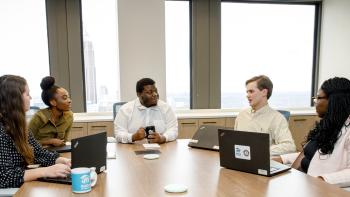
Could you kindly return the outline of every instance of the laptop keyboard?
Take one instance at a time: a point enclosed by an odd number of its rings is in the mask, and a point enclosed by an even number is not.
[[[62,177],[50,178],[51,177],[40,178],[37,180],[41,181],[55,183],[70,184],[71,184],[71,174],[68,174],[67,177],[61,178]]]
[[[272,173],[278,171],[282,168],[284,168],[280,165],[283,165],[273,160],[270,160],[270,173]]]
[[[270,160],[270,172],[271,174],[276,173],[281,171],[285,171],[289,169],[290,169],[290,167],[280,163],[273,160]]]
[[[61,179],[70,180],[71,180],[71,174],[68,174],[67,177]]]
[[[270,167],[270,173],[272,173],[279,170],[279,168],[271,166]]]
[[[67,182],[65,181],[70,182],[71,180],[71,174],[68,174],[67,177],[62,177],[50,178],[48,177],[44,179],[51,180],[55,180],[62,181]]]

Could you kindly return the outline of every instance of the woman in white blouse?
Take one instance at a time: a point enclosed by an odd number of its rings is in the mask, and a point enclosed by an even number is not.
[[[350,186],[350,102],[350,82],[348,79],[335,77],[327,80],[323,83],[317,95],[314,99],[317,113],[321,120],[316,124],[315,128],[311,130],[307,136],[305,144],[301,153],[295,153],[282,155],[273,159],[286,164],[293,163],[292,167],[300,170],[312,176],[317,177],[331,184],[335,184],[342,187],[346,187]]]

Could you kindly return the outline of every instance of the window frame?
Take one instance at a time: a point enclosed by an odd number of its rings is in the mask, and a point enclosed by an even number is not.
[[[318,88],[321,26],[322,6],[322,0],[166,0],[169,1],[189,1],[190,29],[190,109],[211,108],[221,108],[221,77],[219,73],[221,72],[221,64],[220,60],[221,56],[221,40],[220,33],[221,2],[261,3],[280,4],[310,4],[315,5],[315,22],[312,77],[312,84],[310,97],[316,93]],[[73,112],[86,112],[85,85],[84,73],[82,29],[81,0],[46,0],[46,6],[49,49],[50,70],[50,74],[56,78],[58,83],[67,89],[71,93],[72,99],[78,101],[73,106]],[[199,45],[198,44],[204,42],[206,46],[210,46],[210,50],[202,52],[197,50]],[[64,16],[58,15],[58,11],[52,13],[49,11],[57,9],[56,4],[59,4]],[[198,19],[202,21],[203,32],[198,31]],[[206,58],[205,65],[199,64],[197,60],[202,57]],[[202,15],[211,17],[199,18]],[[311,99],[310,100],[310,106],[313,106]]]
[[[322,5],[322,0],[221,0],[217,0],[216,4],[212,2],[197,0],[192,0],[192,6],[208,6],[209,8],[208,15],[219,12],[221,17],[221,2],[249,3],[279,4],[302,5],[315,5],[315,13],[313,55],[312,60],[311,93],[310,97],[316,93],[318,88],[319,65],[320,43],[321,27]],[[191,78],[191,87],[195,87],[191,91],[192,96],[191,101],[195,102],[194,108],[221,108],[221,84],[216,81],[215,76],[213,77],[209,75],[208,77],[210,82],[209,84],[204,84],[194,77],[195,78]],[[202,41],[208,40],[221,41],[221,37],[217,34],[215,39],[209,37],[212,36],[210,27],[217,27],[217,23],[221,29],[220,18],[213,18],[217,20],[210,19],[209,18],[207,22],[209,27],[207,32],[203,32],[210,36],[203,36],[203,34],[195,35],[195,31],[190,32],[192,36],[191,43],[192,41],[200,36]],[[198,88],[192,84],[200,84],[200,88],[204,88],[201,86],[206,86],[210,89],[217,88],[215,89],[219,90],[219,95],[217,92],[209,90],[208,99],[204,98],[205,102],[204,102],[199,99],[203,99],[203,96],[198,97],[197,95],[200,95],[196,88]],[[212,65],[210,65],[210,71],[221,72],[221,61],[216,59]],[[203,56],[203,54],[198,54],[195,47],[191,46],[191,58],[196,58]],[[191,61],[191,71],[195,72],[194,68],[199,67],[195,61]],[[209,56],[213,56],[215,58],[215,53],[219,53],[221,56],[221,51],[217,52],[218,51],[211,50],[209,52]],[[195,20],[191,20],[191,31],[198,24],[192,24]],[[310,100],[310,106],[313,106],[315,104]],[[191,16],[196,17],[196,13],[192,13]],[[215,98],[219,98],[218,100],[212,99],[214,94]],[[192,8],[193,11],[197,8]],[[220,84],[219,88],[217,84]],[[221,81],[221,76],[219,78]]]
[[[243,3],[276,4],[302,5],[314,5],[315,7],[314,33],[312,65],[311,87],[311,93],[310,98],[314,95],[316,94],[318,90],[319,70],[320,45],[321,30],[322,8],[322,1],[324,0],[221,0],[221,2],[228,2]],[[314,102],[310,99],[310,106],[315,106]]]

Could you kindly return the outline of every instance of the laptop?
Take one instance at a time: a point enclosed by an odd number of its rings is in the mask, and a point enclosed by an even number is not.
[[[96,167],[96,173],[100,173],[106,170],[106,165],[107,153],[106,149],[107,141],[107,135],[105,131],[101,133],[95,134],[74,139],[72,139],[71,144],[71,156],[72,168],[83,167]],[[56,183],[71,184],[71,179],[69,175],[68,177],[64,178],[51,178],[47,177],[38,179],[40,181],[51,182]]]
[[[48,149],[50,151],[55,151],[59,153],[70,152],[71,152],[71,145],[65,145],[63,146],[56,146],[58,147],[54,146],[50,146],[45,149]]]
[[[270,159],[270,153],[269,134],[265,133],[248,132],[242,131],[238,131],[223,129],[219,129],[219,134],[218,132],[220,151],[219,150],[220,158],[220,166],[231,169],[252,173],[265,176],[271,176],[287,171],[292,168],[277,162]]]
[[[189,147],[195,148],[199,148],[203,149],[219,151],[218,130],[220,128],[224,128],[222,127],[211,125],[201,125],[196,132],[188,144]]]

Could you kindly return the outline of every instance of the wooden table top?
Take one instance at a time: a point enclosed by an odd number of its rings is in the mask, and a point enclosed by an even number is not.
[[[350,192],[324,182],[293,169],[282,174],[272,177],[267,177],[226,169],[219,166],[219,152],[190,148],[187,145],[189,140],[177,140],[176,142],[172,142],[161,145],[160,152],[161,150],[160,158],[155,160],[147,160],[143,159],[143,155],[136,155],[134,150],[143,150],[143,146],[139,144],[109,144],[109,148],[116,149],[117,159],[107,159],[107,171],[103,173],[99,174],[97,183],[91,192],[83,194],[76,194],[72,193],[70,185],[59,184],[34,181],[25,183],[16,194],[15,196],[46,196],[50,197],[75,196],[143,196],[147,197],[170,196],[203,196],[207,197],[216,196],[243,196],[247,197],[254,196],[279,196],[308,197],[313,196],[317,197],[328,196],[350,196]],[[188,192],[177,194],[171,194],[164,191],[164,186],[174,183],[185,184],[188,188]]]

